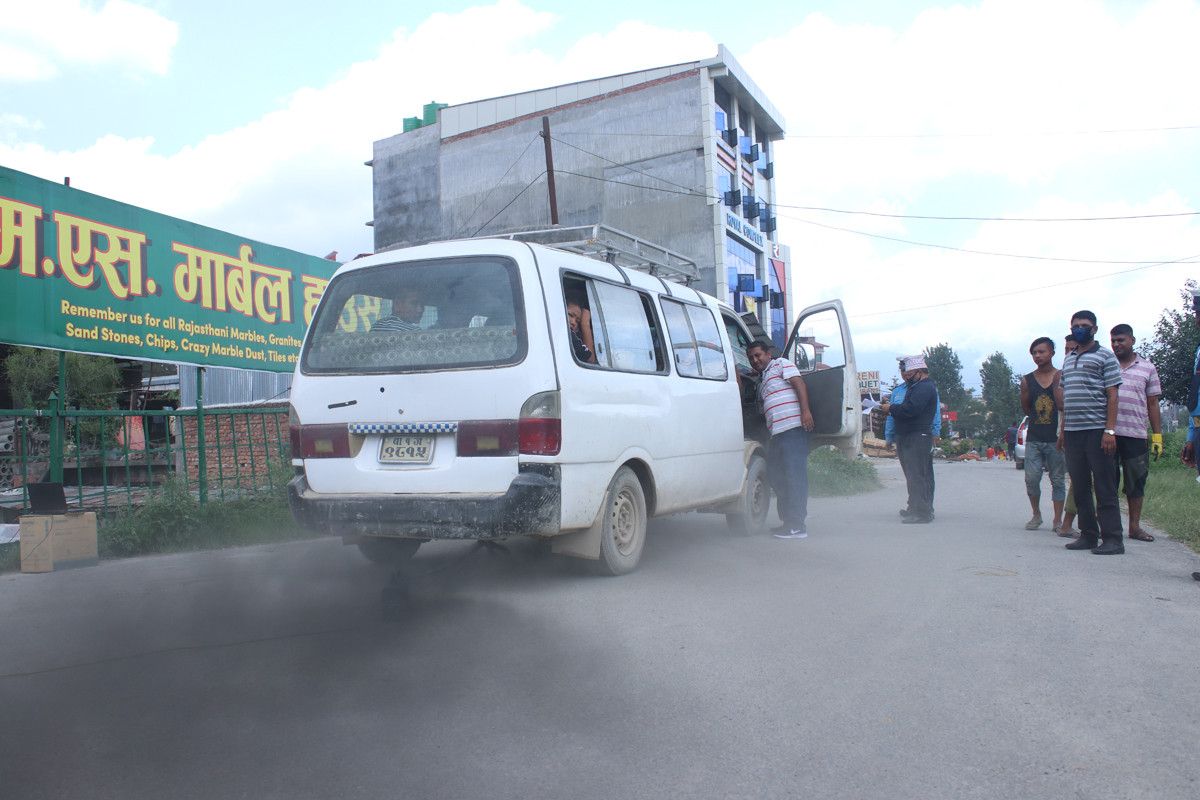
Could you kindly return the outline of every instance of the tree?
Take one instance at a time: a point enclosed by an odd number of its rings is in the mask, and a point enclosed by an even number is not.
[[[1144,357],[1153,363],[1158,370],[1165,400],[1181,405],[1185,404],[1192,377],[1197,349],[1200,345],[1200,326],[1197,326],[1192,308],[1192,290],[1198,287],[1196,282],[1188,280],[1181,292],[1184,302],[1182,311],[1164,309],[1163,313],[1156,324],[1154,336],[1146,342],[1140,342],[1138,349]]]
[[[923,353],[930,376],[937,388],[941,402],[947,405],[947,409],[957,411],[963,409],[967,395],[961,377],[962,363],[951,347],[945,342],[926,349]]]
[[[47,408],[49,395],[58,390],[58,351],[24,347],[18,347],[4,360],[4,368],[10,384],[14,403],[18,408],[37,409]],[[112,358],[74,353],[67,353],[66,360],[67,395],[66,405],[89,409],[101,409],[113,407],[122,385],[120,373]]]
[[[983,402],[968,393],[958,411],[958,420],[954,426],[961,436],[967,438],[975,438],[980,436],[984,430],[986,423],[986,408]]]
[[[1009,425],[1020,420],[1023,414],[1020,403],[1019,382],[1005,356],[999,352],[995,352],[985,360],[979,372],[982,386],[981,395],[987,410],[986,434],[990,439],[999,438],[1005,434]]]

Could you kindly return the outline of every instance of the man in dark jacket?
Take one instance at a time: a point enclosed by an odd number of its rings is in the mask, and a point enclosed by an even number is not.
[[[934,515],[933,503],[934,479],[932,456],[933,439],[929,422],[937,407],[937,391],[929,377],[923,356],[913,356],[906,360],[905,371],[909,374],[907,390],[900,404],[882,404],[881,411],[895,419],[895,433],[898,451],[904,463],[909,499],[908,513],[900,515],[904,524],[926,524],[932,522]]]

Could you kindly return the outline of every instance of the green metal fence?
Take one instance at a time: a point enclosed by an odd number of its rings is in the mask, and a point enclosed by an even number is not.
[[[27,513],[31,507],[27,484],[49,480],[63,483],[69,507],[106,513],[141,506],[169,480],[182,482],[204,503],[211,498],[228,499],[276,487],[291,469],[280,468],[291,460],[285,407],[125,411],[69,410],[0,410],[0,504],[10,513]]]

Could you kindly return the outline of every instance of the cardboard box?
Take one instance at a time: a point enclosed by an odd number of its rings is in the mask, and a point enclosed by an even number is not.
[[[96,516],[94,512],[78,512],[61,515],[25,515],[20,518],[20,559],[22,572],[46,572],[77,567],[91,566],[98,563],[97,530]]]

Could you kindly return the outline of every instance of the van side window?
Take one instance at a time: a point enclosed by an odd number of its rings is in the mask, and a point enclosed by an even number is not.
[[[665,357],[652,302],[646,294],[630,288],[593,280],[569,276],[563,280],[568,305],[583,303],[588,311],[578,330],[572,329],[573,354],[577,362],[590,363],[580,357],[582,350],[574,341],[576,337],[585,342],[591,340],[595,366],[620,371],[647,373],[665,372]]]
[[[677,370],[681,376],[724,380],[729,376],[717,324],[711,311],[706,307],[690,305],[663,298],[662,304],[665,321],[672,344],[673,359]]]

